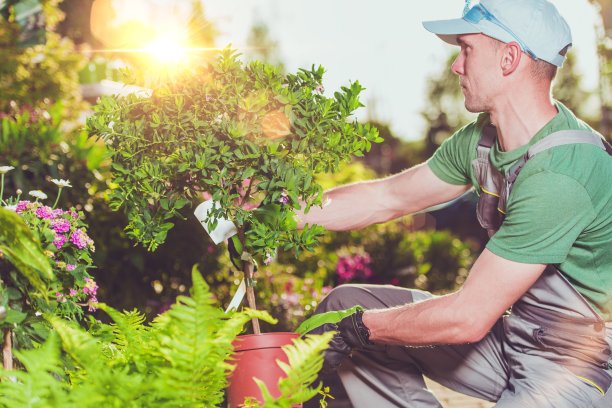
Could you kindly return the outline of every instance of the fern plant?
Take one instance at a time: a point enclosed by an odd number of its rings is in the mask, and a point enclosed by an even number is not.
[[[99,305],[113,321],[111,325],[93,321],[88,331],[58,317],[47,317],[55,331],[40,348],[15,352],[25,371],[1,371],[0,376],[0,407],[56,407],[213,407],[222,405],[227,381],[227,375],[232,369],[231,358],[233,341],[249,319],[256,317],[274,323],[274,319],[265,312],[248,310],[226,314],[216,307],[207,284],[194,267],[191,297],[180,297],[170,310],[159,316],[149,325],[145,325],[143,315],[137,312],[120,312],[104,304]],[[285,348],[290,363],[281,365],[288,376],[279,383],[282,395],[275,400],[264,388],[265,407],[288,407],[311,398],[320,390],[312,385],[323,362],[322,352],[330,341],[331,334],[299,340]]]

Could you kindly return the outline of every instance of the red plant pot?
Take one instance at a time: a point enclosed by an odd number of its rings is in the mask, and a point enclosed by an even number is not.
[[[232,364],[237,365],[229,378],[228,398],[229,408],[239,408],[248,396],[263,402],[261,393],[253,378],[257,378],[265,383],[271,394],[275,397],[281,396],[278,387],[279,379],[284,378],[285,374],[275,361],[278,360],[289,362],[281,347],[287,345],[291,345],[293,339],[300,337],[297,333],[282,332],[276,333],[255,334],[239,336],[234,343],[235,352],[232,357]]]

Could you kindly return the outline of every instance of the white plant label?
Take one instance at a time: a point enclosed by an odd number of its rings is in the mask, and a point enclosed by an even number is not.
[[[237,229],[234,223],[230,220],[224,218],[220,218],[215,229],[210,231],[207,225],[209,218],[209,213],[213,206],[213,200],[207,200],[199,205],[195,210],[194,214],[213,241],[217,245],[221,242],[228,239],[237,233]]]
[[[225,312],[226,313],[232,309],[237,310],[240,305],[242,302],[246,293],[246,286],[245,281],[246,280],[242,279],[235,294],[231,300]]]

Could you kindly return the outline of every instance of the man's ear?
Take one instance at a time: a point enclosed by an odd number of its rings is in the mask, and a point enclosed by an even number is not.
[[[501,54],[500,65],[503,75],[506,76],[512,74],[516,70],[519,65],[520,61],[522,57],[522,51],[519,45],[515,42],[504,44],[501,50]]]

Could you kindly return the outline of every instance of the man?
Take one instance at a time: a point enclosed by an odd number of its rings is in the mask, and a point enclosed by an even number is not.
[[[425,28],[447,42],[460,46],[460,53],[450,68],[458,75],[468,112],[483,112],[444,143],[427,162],[387,178],[343,186],[326,192],[323,207],[298,214],[301,224],[320,224],[331,230],[349,230],[383,222],[455,199],[473,186],[479,195],[478,217],[492,236],[461,289],[444,297],[391,286],[347,285],[335,288],[319,306],[317,312],[345,309],[360,303],[366,310],[315,331],[338,330],[324,360],[329,385],[339,377],[350,399],[344,406],[367,407],[440,407],[423,382],[423,374],[458,392],[497,402],[497,407],[587,407],[608,404],[612,374],[609,363],[612,332],[612,161],[600,137],[559,102],[551,100],[551,82],[572,41],[569,27],[552,4],[545,0],[483,0],[460,19],[424,23]],[[330,405],[343,406],[340,397]]]

